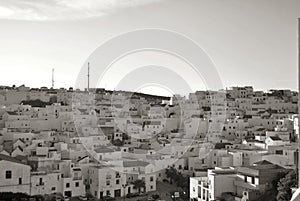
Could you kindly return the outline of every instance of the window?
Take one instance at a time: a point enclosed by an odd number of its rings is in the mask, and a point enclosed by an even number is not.
[[[116,184],[119,184],[120,182],[120,180],[118,178],[116,181]]]
[[[153,186],[151,184],[150,189],[153,189]]]
[[[51,190],[54,191],[56,190],[56,187],[52,187]]]
[[[75,185],[75,187],[79,187],[79,182],[76,182]]]
[[[152,176],[150,178],[150,182],[154,182],[152,181],[154,180]]]
[[[19,185],[23,184],[22,183],[22,178],[19,178]]]
[[[69,188],[70,187],[70,183],[66,183],[66,188]]]
[[[110,185],[110,181],[106,181],[106,185],[109,186]]]
[[[11,179],[12,177],[12,171],[11,170],[7,170],[6,173],[5,179],[6,178],[7,179]]]

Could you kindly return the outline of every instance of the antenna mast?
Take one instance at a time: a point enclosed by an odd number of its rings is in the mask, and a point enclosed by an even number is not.
[[[89,84],[90,80],[90,70],[89,61],[88,64],[88,73],[87,75],[88,79],[88,83],[87,90],[89,93],[89,86],[90,82]]]
[[[298,165],[297,163],[298,167],[298,187],[300,184],[300,166],[300,79],[299,81],[300,77],[300,18],[298,18],[298,129],[297,127],[298,131]]]
[[[54,68],[52,68],[52,89],[54,89]]]

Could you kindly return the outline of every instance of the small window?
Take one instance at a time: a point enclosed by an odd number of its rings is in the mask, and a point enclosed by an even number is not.
[[[119,184],[120,182],[120,180],[118,178],[116,181],[116,184]]]
[[[109,186],[110,185],[110,181],[106,181],[106,185]]]
[[[54,191],[56,190],[56,187],[52,187],[51,190]]]
[[[79,187],[79,182],[76,182],[75,185],[75,187]]]
[[[154,179],[151,175],[150,180],[150,182],[153,182]]]
[[[6,173],[6,177],[4,178],[8,179],[11,179],[12,177],[12,171],[11,170],[7,170]]]
[[[22,178],[19,178],[19,185],[23,184],[22,183]]]
[[[70,183],[66,183],[66,188],[69,188],[70,187]]]

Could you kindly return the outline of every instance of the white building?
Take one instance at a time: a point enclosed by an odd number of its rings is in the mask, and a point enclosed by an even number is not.
[[[0,192],[6,192],[23,193],[30,194],[30,166],[23,163],[12,157],[0,154]]]

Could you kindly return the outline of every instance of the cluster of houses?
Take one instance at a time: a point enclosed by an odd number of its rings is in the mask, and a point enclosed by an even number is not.
[[[186,97],[178,95],[166,97],[120,91],[110,91],[103,89],[91,89],[83,91],[71,89],[49,89],[44,87],[36,89],[23,86],[17,87],[0,87],[0,192],[21,192],[31,195],[60,194],[70,197],[90,194],[96,198],[125,196],[132,193],[156,191],[156,182],[166,180],[165,168],[173,167],[183,174],[190,176],[190,199],[199,201],[216,200],[223,196],[230,195],[242,200],[254,200],[271,188],[270,181],[279,172],[285,172],[297,167],[298,114],[298,93],[288,90],[254,91],[252,87],[234,87],[217,91],[198,91]],[[143,181],[141,187],[136,184],[139,180]]]

